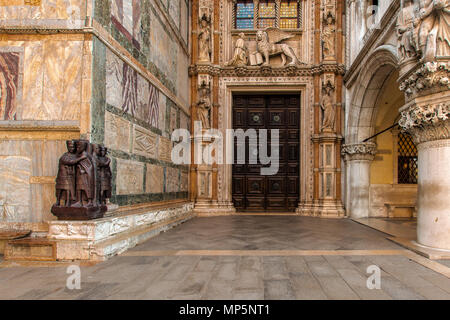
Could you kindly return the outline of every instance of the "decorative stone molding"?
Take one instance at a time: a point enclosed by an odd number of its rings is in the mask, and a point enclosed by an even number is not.
[[[450,89],[450,62],[429,62],[424,64],[415,71],[413,71],[411,75],[402,81],[400,85],[400,90],[404,92],[408,98],[412,98],[426,91],[430,91],[435,92]]]
[[[400,110],[401,114],[401,118],[399,122],[400,127],[411,134],[417,144],[425,142],[446,139],[450,139],[450,101],[437,104],[417,105],[415,104],[406,106]]]
[[[274,67],[266,66],[262,67],[256,66],[222,67],[217,65],[198,65],[190,66],[189,71],[190,76],[194,76],[198,74],[208,74],[212,76],[229,77],[292,77],[313,76],[317,74],[330,73],[341,75],[345,75],[345,68],[343,65],[333,64],[320,64],[322,65],[304,66],[300,66]]]
[[[375,143],[367,143],[347,144],[342,146],[342,155],[346,157],[346,161],[359,160],[365,160],[372,161],[377,153],[377,147]]]

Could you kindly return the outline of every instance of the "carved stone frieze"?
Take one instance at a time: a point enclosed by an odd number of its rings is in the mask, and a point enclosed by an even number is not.
[[[377,147],[375,143],[366,142],[368,143],[347,144],[342,146],[341,152],[347,161],[356,160],[365,160],[372,161],[377,153]]]
[[[262,67],[256,66],[222,67],[217,65],[198,65],[190,66],[189,71],[190,76],[194,76],[200,74],[208,74],[212,76],[229,77],[292,77],[313,76],[317,74],[332,73],[341,75],[345,75],[345,68],[343,65],[333,64],[320,64],[322,65],[306,66],[296,66],[276,67],[266,66]]]
[[[401,112],[401,118],[399,122],[400,127],[411,134],[417,144],[425,142],[446,139],[450,139],[450,101],[437,104],[417,105],[406,106]]]
[[[411,98],[421,94],[422,92],[429,91],[435,92],[450,89],[450,62],[429,62],[424,64],[415,71],[411,73],[411,75],[402,81],[400,85],[400,90],[404,92],[408,98]]]

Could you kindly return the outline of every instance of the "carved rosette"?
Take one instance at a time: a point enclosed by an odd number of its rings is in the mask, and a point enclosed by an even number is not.
[[[450,102],[442,102],[444,103],[432,104],[407,106],[400,110],[401,114],[401,118],[399,122],[400,127],[405,131],[409,132],[413,137],[416,144],[426,142],[446,139],[450,139]]]
[[[372,161],[377,153],[377,147],[375,143],[369,143],[346,144],[342,146],[342,155],[345,156],[346,161],[359,160],[365,160]]]
[[[450,89],[450,62],[429,62],[424,64],[415,71],[408,77],[401,82],[400,86],[400,90],[404,92],[408,99],[430,92],[436,92]]]

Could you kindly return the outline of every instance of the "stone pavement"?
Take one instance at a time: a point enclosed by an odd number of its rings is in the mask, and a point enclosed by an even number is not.
[[[6,263],[0,264],[0,299],[450,299],[450,269],[447,262],[431,261],[406,250],[386,239],[386,235],[350,220],[329,220],[292,216],[231,216],[231,217],[197,218],[154,238],[119,256],[93,266],[81,266],[81,290],[68,290],[66,286],[68,264],[44,264],[32,266],[11,266]],[[366,283],[369,276],[367,268],[374,265],[381,269],[381,290],[368,290]]]

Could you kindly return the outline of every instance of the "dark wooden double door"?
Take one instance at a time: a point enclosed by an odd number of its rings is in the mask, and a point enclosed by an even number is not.
[[[238,140],[234,140],[234,156],[232,192],[234,205],[239,212],[286,212],[295,211],[299,203],[300,131],[300,95],[234,95],[233,100],[233,129],[255,129],[259,139],[260,129],[267,129],[267,151],[271,155],[271,129],[279,129],[279,142],[277,146],[279,153],[279,171],[274,175],[261,176],[261,168],[271,166],[261,164],[259,160],[257,164],[249,164],[250,156],[257,144],[254,140],[246,139],[245,145],[246,155],[245,164],[236,164]]]

